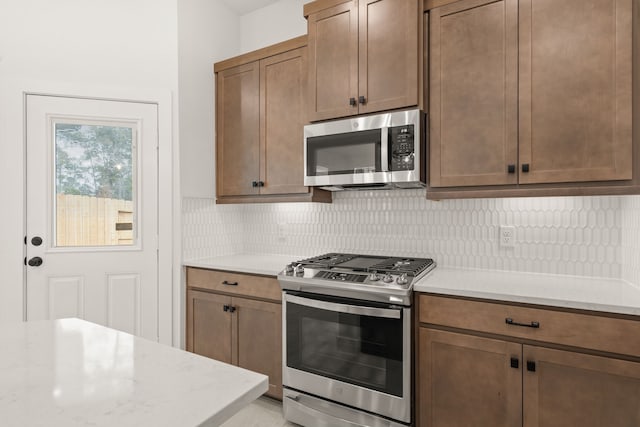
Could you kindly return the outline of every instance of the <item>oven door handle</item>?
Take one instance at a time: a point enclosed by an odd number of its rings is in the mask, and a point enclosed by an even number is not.
[[[294,303],[299,305],[336,312],[375,317],[398,319],[401,318],[401,309],[385,309],[381,308],[357,306],[345,304],[329,302],[306,298],[285,294],[285,301]]]

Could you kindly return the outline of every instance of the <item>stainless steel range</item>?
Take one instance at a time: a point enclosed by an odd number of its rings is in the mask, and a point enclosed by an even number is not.
[[[413,284],[436,266],[433,259],[330,253],[289,264],[278,276],[283,292],[283,379],[284,393],[283,406],[286,419],[308,427],[333,427],[350,426],[391,427],[411,425],[412,419],[411,402],[411,309]]]

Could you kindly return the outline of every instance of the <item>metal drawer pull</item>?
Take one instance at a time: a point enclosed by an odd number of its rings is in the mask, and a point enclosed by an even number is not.
[[[345,304],[329,302],[306,298],[285,294],[285,301],[309,307],[341,313],[345,313],[364,316],[400,319],[402,313],[401,309],[386,309],[374,307],[356,306]]]
[[[221,283],[224,285],[233,286],[237,286],[238,284],[238,282],[229,282],[226,280],[225,280]]]
[[[511,318],[505,318],[505,323],[510,325],[526,327],[534,328],[538,328],[540,327],[540,323],[535,321],[530,322],[529,324],[516,322]]]

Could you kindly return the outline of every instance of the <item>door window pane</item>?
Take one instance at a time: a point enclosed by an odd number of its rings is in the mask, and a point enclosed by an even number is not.
[[[73,121],[58,121],[54,123],[55,169],[55,247],[116,246],[135,244],[136,217],[135,204],[135,131],[132,126],[125,124],[111,125],[84,123]]]

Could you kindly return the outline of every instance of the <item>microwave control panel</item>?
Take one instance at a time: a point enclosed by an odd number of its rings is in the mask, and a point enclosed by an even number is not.
[[[397,171],[414,170],[415,166],[415,152],[414,145],[415,141],[414,134],[414,125],[404,125],[400,126],[390,127],[388,136],[389,146],[389,171]]]

